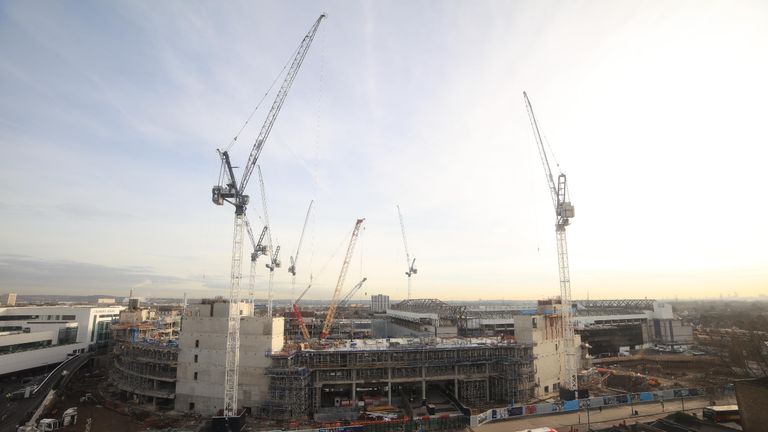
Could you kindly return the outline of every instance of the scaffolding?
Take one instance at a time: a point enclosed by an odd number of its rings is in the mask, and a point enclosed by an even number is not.
[[[260,412],[263,417],[274,419],[286,419],[305,418],[309,411],[309,407],[312,396],[312,389],[310,385],[310,372],[307,368],[299,367],[291,367],[290,360],[286,358],[273,358],[273,366],[267,369],[266,374],[269,378],[269,393],[268,400],[260,407]]]
[[[269,397],[262,407],[262,415],[275,419],[305,419],[324,407],[321,396],[323,389],[349,389],[349,409],[354,409],[358,401],[356,385],[375,386],[391,389],[394,384],[416,384],[426,388],[428,383],[439,383],[452,392],[461,403],[471,407],[480,407],[495,403],[526,403],[532,396],[534,379],[532,345],[500,341],[493,344],[435,340],[431,343],[375,345],[373,341],[367,346],[330,346],[324,349],[308,349],[272,354],[272,366],[266,372],[269,378]]]
[[[172,408],[175,397],[175,391],[179,349],[176,340],[178,333],[179,319],[168,318],[136,323],[118,323],[112,326],[114,345],[112,350],[113,366],[110,372],[110,381],[124,393],[127,399],[134,399],[162,407]]]

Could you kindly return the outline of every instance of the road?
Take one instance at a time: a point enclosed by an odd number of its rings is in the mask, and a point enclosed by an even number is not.
[[[4,396],[0,402],[0,432],[16,432],[19,422],[37,409],[52,388],[54,384],[58,382],[64,371],[66,370],[72,373],[77,370],[90,358],[90,354],[82,354],[66,361],[64,365],[58,368],[53,372],[49,376],[34,395],[27,399],[11,400],[7,400]]]
[[[661,403],[655,402],[633,405],[639,415],[630,417],[630,406],[603,407],[602,411],[595,409],[589,409],[589,424],[593,429],[615,425],[624,420],[629,424],[636,422],[645,422],[664,417],[676,411],[682,411],[683,405],[680,400],[664,401],[663,409]],[[540,427],[552,427],[561,432],[584,432],[589,430],[586,410],[577,412],[540,416],[532,416],[515,420],[495,422],[472,428],[475,432],[508,432]],[[701,408],[710,405],[710,398],[691,398],[684,401],[686,413],[694,413],[701,418]],[[735,397],[721,397],[715,401],[719,405],[736,404]]]

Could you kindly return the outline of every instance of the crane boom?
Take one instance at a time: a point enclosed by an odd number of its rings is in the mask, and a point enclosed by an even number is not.
[[[288,270],[295,278],[296,272],[296,266],[298,262],[299,255],[303,241],[304,236],[308,222],[310,214],[314,200],[312,200],[309,205],[305,218],[304,224],[301,233],[297,248],[295,255],[290,257],[291,264]]]
[[[245,224],[245,212],[250,199],[244,192],[251,174],[284,101],[322,20],[326,16],[322,14],[315,22],[301,43],[269,113],[255,142],[238,185],[228,152],[217,150],[221,160],[221,170],[218,184],[212,188],[212,202],[217,205],[222,205],[226,202],[232,204],[235,209],[232,256],[230,275],[229,306],[225,367],[224,396],[223,413],[224,417],[238,416],[239,335],[240,329],[240,281],[242,277],[242,247]],[[227,183],[223,185],[224,173],[226,173]]]
[[[336,310],[340,294],[347,274],[356,241],[365,218],[357,219],[357,220],[353,230],[351,236],[347,251],[343,262],[342,267],[337,283],[328,312],[326,316],[320,338],[325,339],[329,334]]]
[[[305,341],[310,339],[310,335],[305,322],[304,321],[299,308],[298,305],[299,302],[312,286],[312,275],[310,275],[310,282],[306,288],[302,292],[299,297],[295,300],[292,306],[293,314],[295,318],[298,322],[300,330]]]
[[[406,262],[407,270],[405,273],[408,278],[408,282],[407,299],[411,299],[411,276],[418,273],[418,271],[415,267],[415,258],[411,259],[408,247],[404,223],[401,211],[399,205],[396,205],[397,209],[399,218],[406,257]]]
[[[256,139],[243,172],[239,186],[240,190],[244,190],[249,180],[255,165],[272,128],[279,112],[287,96],[289,90],[299,70],[309,48],[315,36],[317,30],[322,21],[327,15],[321,14],[301,42],[296,54],[275,99],[263,125]]]
[[[556,216],[556,232],[562,315],[562,331],[565,344],[563,362],[563,368],[564,375],[562,380],[566,388],[575,392],[578,388],[577,374],[579,369],[574,337],[574,331],[572,318],[570,276],[566,234],[566,227],[570,224],[570,220],[575,214],[573,205],[570,203],[567,190],[567,179],[564,173],[559,173],[556,183],[553,177],[547,154],[541,137],[540,130],[533,111],[532,105],[525,91],[523,94],[536,141],[540,157],[550,190]]]
[[[347,305],[347,304],[355,294],[362,286],[367,280],[367,278],[364,278],[359,282],[352,288],[351,288],[341,301],[339,303],[339,307],[342,307]]]

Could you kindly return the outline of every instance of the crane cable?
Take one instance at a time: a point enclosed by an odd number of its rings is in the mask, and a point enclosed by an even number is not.
[[[269,94],[274,87],[277,82],[283,75],[286,70],[301,47],[301,43],[294,51],[289,58],[279,73],[275,78],[272,83],[268,89],[261,98],[244,123],[237,133],[225,149],[225,151],[229,151],[233,147],[240,135],[246,127],[250,121],[262,104],[265,99]]]

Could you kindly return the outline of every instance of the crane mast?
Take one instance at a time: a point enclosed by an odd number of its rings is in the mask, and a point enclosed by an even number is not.
[[[240,283],[242,276],[242,255],[246,208],[249,202],[249,196],[244,193],[251,174],[275,121],[321,22],[326,16],[322,13],[302,40],[285,78],[253,146],[239,183],[235,176],[228,151],[217,151],[221,160],[221,171],[218,184],[212,188],[212,202],[217,205],[222,205],[226,202],[233,205],[235,210],[233,229],[232,258],[230,276],[229,305],[225,368],[224,395],[224,417],[238,416],[238,393],[240,309]]]
[[[572,318],[570,277],[566,233],[566,228],[570,223],[570,219],[575,216],[574,208],[569,199],[567,188],[567,179],[564,173],[559,173],[556,182],[553,176],[549,161],[531,103],[525,91],[523,94],[543,167],[553,203],[556,217],[556,232],[562,317],[562,331],[565,344],[565,355],[563,359],[563,381],[566,388],[575,392],[578,388],[577,372],[579,367],[574,337],[574,330]]]
[[[407,283],[407,299],[411,300],[411,276],[418,273],[418,271],[415,267],[415,258],[411,259],[408,247],[404,223],[401,211],[399,205],[396,205],[398,213],[402,236],[405,250],[407,271],[404,273],[408,276]]]
[[[268,228],[267,233],[267,249],[270,256],[270,263],[266,264],[266,268],[270,270],[268,286],[267,315],[268,317],[272,317],[273,305],[273,294],[274,272],[275,268],[281,268],[281,262],[279,256],[280,246],[274,247],[271,226],[269,220],[269,216],[265,189],[262,172],[260,166],[257,165],[258,176],[259,180],[265,226]]]
[[[357,220],[353,230],[351,236],[347,251],[343,262],[342,267],[337,283],[327,315],[325,319],[320,338],[325,339],[329,334],[336,310],[340,293],[343,287],[354,249],[356,241],[359,235],[360,229],[365,219],[362,218]]]

